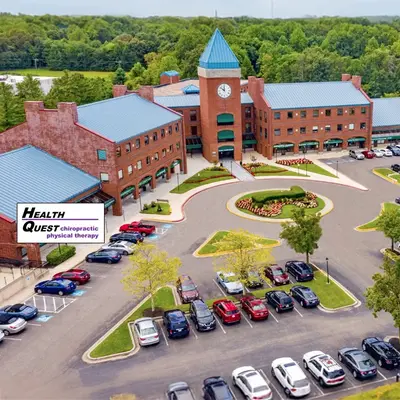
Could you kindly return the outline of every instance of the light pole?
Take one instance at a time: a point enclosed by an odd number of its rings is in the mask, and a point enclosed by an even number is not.
[[[139,192],[139,199],[140,209],[140,213],[142,210],[142,204],[141,199],[141,195]]]
[[[233,169],[232,164],[232,159],[230,162],[231,176],[232,174],[232,167]]]
[[[327,283],[330,284],[330,280],[329,269],[329,260],[326,256],[326,263],[327,279]]]
[[[305,165],[306,167],[306,176],[308,176],[308,165],[307,161]]]
[[[298,175],[300,175],[299,170],[300,170],[299,165],[300,164],[297,164],[298,170]]]
[[[177,188],[179,194],[180,181],[179,183],[179,173],[177,173],[176,177],[177,175],[177,183],[178,185]]]
[[[336,177],[338,177],[338,160],[336,160]]]

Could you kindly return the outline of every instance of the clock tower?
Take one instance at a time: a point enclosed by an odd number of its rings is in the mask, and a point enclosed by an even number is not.
[[[241,71],[239,61],[218,29],[216,29],[200,59],[198,70],[200,93],[200,105],[203,151],[204,157],[212,163],[226,157],[239,161],[242,159],[242,123],[241,100],[241,89],[240,85]]]

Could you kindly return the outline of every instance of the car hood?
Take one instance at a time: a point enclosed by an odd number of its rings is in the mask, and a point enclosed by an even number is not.
[[[237,281],[238,282],[225,282],[225,286],[230,290],[236,290],[243,289],[243,287],[242,283]]]
[[[192,298],[197,296],[198,292],[195,290],[191,291],[182,291],[182,297],[187,298]]]
[[[282,274],[284,275],[279,275],[273,276],[273,279],[278,282],[284,282],[288,280],[289,278],[290,277],[286,274]]]
[[[29,307],[29,306],[23,310],[19,312],[19,314],[24,315],[29,315],[36,312],[36,309],[32,307]]]
[[[198,317],[198,321],[201,323],[210,323],[214,321],[214,317],[211,313],[210,315],[202,317]]]

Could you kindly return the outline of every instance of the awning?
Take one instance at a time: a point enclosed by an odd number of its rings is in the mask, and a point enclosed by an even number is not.
[[[187,150],[200,149],[202,148],[202,142],[200,137],[195,136],[191,136],[186,138],[186,148]]]
[[[218,132],[218,140],[234,140],[234,132],[231,130],[225,130]]]
[[[164,168],[160,169],[158,172],[157,170],[156,177],[157,178],[165,174],[166,174],[167,170],[167,168]]]
[[[394,140],[399,139],[400,141],[400,135],[396,135],[390,136],[374,134],[372,136],[372,140]]]
[[[234,147],[232,146],[222,146],[217,150],[220,152],[232,152],[234,151]]]
[[[233,115],[228,113],[224,113],[217,116],[217,124],[232,124],[234,123],[234,119]]]
[[[304,142],[299,144],[299,147],[309,146],[313,146],[317,145],[318,147],[319,143],[320,142],[314,141],[307,141],[309,142]]]
[[[339,144],[343,143],[343,140],[341,139],[331,139],[326,141],[323,143],[327,145],[332,144]]]
[[[121,192],[121,198],[123,198],[127,196],[135,191],[135,186],[130,186],[126,188]]]
[[[243,145],[252,145],[257,144],[257,140],[255,139],[247,139],[249,140],[244,140],[242,141]]]
[[[355,142],[364,142],[365,140],[365,138],[361,138],[362,137],[358,138],[354,138],[348,139],[349,144],[350,143]]]
[[[99,191],[79,201],[79,203],[104,203],[104,207],[107,208],[114,204],[115,202],[115,198],[102,191]]]
[[[187,150],[200,149],[202,148],[202,144],[189,144],[191,145],[186,145],[186,148]]]
[[[171,164],[171,168],[172,168],[180,164],[180,160],[176,160]]]
[[[272,146],[277,149],[281,149],[294,147],[294,144],[279,144]]]
[[[152,180],[151,176],[148,176],[146,177],[140,181],[139,186],[140,187],[141,187],[149,183],[150,181],[151,183],[151,178]]]

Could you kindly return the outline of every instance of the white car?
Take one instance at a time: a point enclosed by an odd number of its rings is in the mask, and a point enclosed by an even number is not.
[[[304,354],[303,359],[304,368],[310,372],[315,378],[319,383],[321,387],[328,386],[333,386],[338,385],[344,383],[345,379],[345,373],[341,366],[330,356],[320,351],[312,351]]]
[[[382,158],[384,155],[382,151],[383,150],[377,149],[371,149],[371,153],[372,152],[374,153],[376,158]]]
[[[2,330],[0,330],[0,344],[2,342],[5,336]]]
[[[308,395],[311,391],[311,384],[301,368],[294,360],[288,357],[280,358],[273,361],[271,366],[271,370],[272,376],[276,378],[284,389],[285,395],[293,397],[302,397]]]
[[[132,247],[136,246],[131,243],[127,241],[118,241],[114,242],[111,242],[100,247],[104,250],[110,250],[115,251],[122,255],[129,255],[133,253],[134,251]]]
[[[231,273],[219,271],[216,276],[217,281],[225,290],[228,294],[239,294],[243,293],[244,289],[243,285],[237,278],[234,273]]]
[[[259,399],[268,400],[272,400],[272,392],[268,384],[261,374],[251,366],[246,366],[235,369],[232,373],[233,384],[239,388],[243,394],[246,399],[253,400]]]
[[[147,346],[151,345],[158,344],[160,340],[158,331],[155,323],[152,318],[140,318],[134,322],[134,328],[136,333],[138,337],[140,346]]]
[[[388,149],[379,149],[383,154],[383,156],[388,157],[392,157],[393,155],[392,151],[391,151]]]

